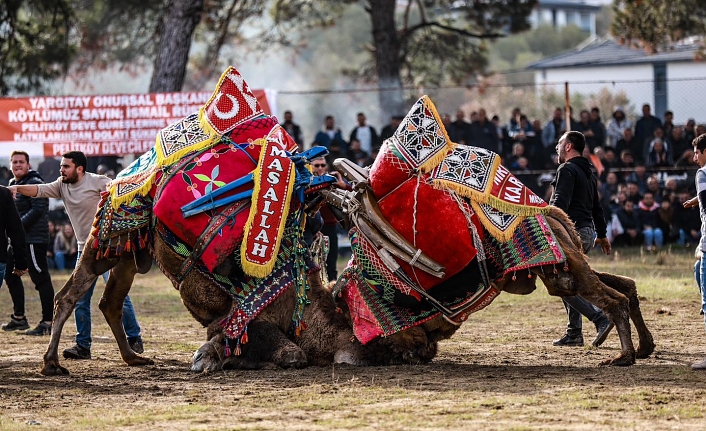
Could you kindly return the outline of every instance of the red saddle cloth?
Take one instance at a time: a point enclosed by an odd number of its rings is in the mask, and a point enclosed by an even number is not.
[[[230,145],[219,144],[205,152],[190,156],[180,164],[181,169],[170,177],[157,191],[157,199],[154,206],[154,214],[166,227],[189,246],[194,247],[201,236],[208,228],[214,213],[223,211],[233,204],[184,218],[180,208],[207,193],[250,173],[256,167],[251,158],[256,161],[259,155],[260,147],[254,146],[234,151]],[[213,232],[206,232],[205,236],[212,237],[205,247],[201,259],[211,271],[230,255],[242,241],[244,227],[250,211],[244,210],[237,214],[232,220]],[[246,184],[219,198],[252,189],[252,184]]]
[[[203,234],[209,227],[213,214],[224,211],[233,204],[185,218],[182,216],[181,207],[208,193],[248,174],[255,169],[262,148],[258,145],[249,145],[239,148],[231,144],[221,143],[207,150],[188,156],[176,165],[177,171],[172,171],[171,176],[159,186],[154,206],[154,214],[163,224],[189,246],[194,247],[202,235],[212,237],[205,247],[201,259],[210,271],[224,261],[242,241],[244,229],[249,213],[248,209],[243,210],[219,229]],[[271,117],[262,117],[245,123],[234,130],[231,139],[237,143],[246,143],[250,140],[264,138],[277,122]],[[253,184],[249,183],[218,197],[218,199],[252,189]]]
[[[371,168],[369,178],[371,187],[378,201],[381,212],[392,226],[411,243],[431,258],[446,268],[445,279],[437,278],[418,269],[414,269],[407,263],[397,259],[404,271],[414,279],[415,274],[421,286],[428,290],[453,276],[463,269],[476,257],[477,251],[473,244],[473,240],[468,221],[457,201],[447,193],[436,189],[427,183],[428,175],[424,174],[419,178],[410,174],[411,169],[390,152],[385,144],[380,154]]]

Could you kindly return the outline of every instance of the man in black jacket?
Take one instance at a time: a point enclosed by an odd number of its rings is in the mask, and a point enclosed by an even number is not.
[[[294,140],[298,146],[300,151],[304,151],[304,142],[300,126],[293,122],[293,115],[291,111],[288,110],[284,112],[284,122],[280,124]]]
[[[607,228],[598,196],[596,177],[588,160],[582,156],[587,141],[581,132],[572,131],[564,133],[556,147],[560,162],[554,182],[554,191],[550,200],[550,204],[562,209],[574,223],[583,245],[584,252],[588,253],[594,245],[599,244],[605,254],[610,254],[611,246],[606,234]],[[596,325],[597,335],[591,345],[598,347],[605,340],[613,325],[601,310],[579,296],[562,298],[569,317],[566,334],[552,343],[556,346],[583,346],[582,314]]]
[[[22,258],[21,253],[28,260],[30,277],[39,294],[42,310],[42,319],[35,329],[24,332],[28,335],[50,335],[53,317],[53,307],[54,291],[47,263],[47,245],[49,240],[48,223],[48,199],[34,199],[18,194],[15,203],[18,212],[24,229],[26,244],[24,248],[14,248],[8,259],[8,267],[12,266],[14,261]],[[21,278],[14,273],[6,272],[5,279],[13,301],[14,311],[8,323],[2,325],[2,329],[6,331],[24,330],[29,328],[29,324],[25,315],[25,299],[24,288]],[[40,174],[30,168],[29,155],[23,151],[13,151],[11,155],[11,166],[14,178],[10,180],[10,185],[43,184]]]
[[[21,220],[14,203],[11,192],[5,186],[0,186],[0,217],[0,244],[7,244],[9,237],[12,247],[22,251],[25,247],[24,232],[22,228]],[[28,272],[26,258],[23,253],[19,253],[17,259],[14,260],[14,268],[10,268],[16,276],[21,276]],[[8,254],[6,247],[0,247],[0,287],[7,269]]]

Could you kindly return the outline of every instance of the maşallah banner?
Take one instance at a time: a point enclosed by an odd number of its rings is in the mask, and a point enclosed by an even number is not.
[[[200,109],[211,98],[212,92],[181,92],[176,93],[121,94],[115,95],[31,97],[25,98],[0,98],[0,157],[7,156],[14,150],[25,150],[31,155],[46,157],[58,157],[69,151],[81,151],[90,156],[141,154],[154,147],[156,134],[165,127]],[[274,104],[270,104],[265,90],[251,90],[266,113],[271,113]],[[267,91],[272,99],[274,94]]]

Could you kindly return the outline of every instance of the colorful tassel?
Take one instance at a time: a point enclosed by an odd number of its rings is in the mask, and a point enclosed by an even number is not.
[[[230,344],[229,340],[226,340],[224,352],[224,356],[227,358],[231,356],[232,352],[231,351]]]
[[[126,252],[130,252],[132,249],[132,243],[129,237],[125,244],[124,251]]]
[[[240,340],[239,340],[236,345],[236,347],[234,353],[235,356],[240,356],[241,354],[242,353]]]

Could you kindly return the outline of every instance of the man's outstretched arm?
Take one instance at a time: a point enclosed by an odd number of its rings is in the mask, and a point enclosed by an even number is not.
[[[16,185],[8,186],[8,188],[13,195],[13,199],[16,198],[16,194],[19,193],[22,195],[32,197],[36,197],[38,192],[38,186],[34,184],[30,184],[28,185]]]

